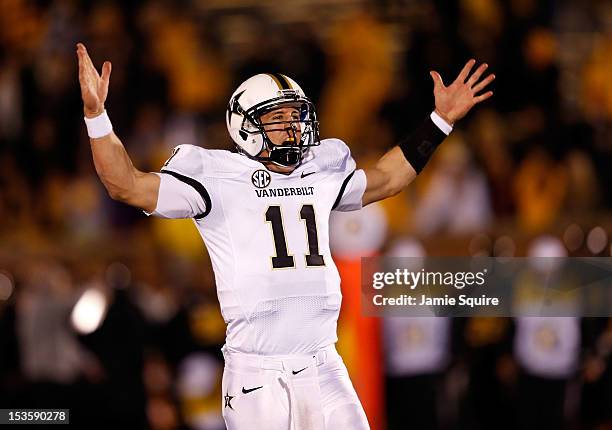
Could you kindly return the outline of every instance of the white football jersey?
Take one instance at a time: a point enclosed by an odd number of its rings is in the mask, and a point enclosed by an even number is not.
[[[302,164],[289,175],[268,171],[264,165],[239,154],[221,150],[210,150],[190,145],[178,145],[160,172],[161,182],[157,206],[153,214],[164,218],[193,218],[210,254],[216,279],[217,291],[223,316],[227,324],[226,346],[240,352],[270,355],[307,354],[336,342],[336,325],[341,303],[340,278],[329,250],[329,219],[332,210],[350,211],[360,209],[366,185],[365,172],[357,170],[349,149],[341,140],[326,139],[318,146],[310,148]]]

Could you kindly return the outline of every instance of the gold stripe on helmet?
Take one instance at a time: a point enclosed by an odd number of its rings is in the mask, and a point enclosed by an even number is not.
[[[292,89],[291,83],[289,81],[284,75],[277,73],[270,73],[266,74],[268,75],[272,78],[279,88],[281,90]]]

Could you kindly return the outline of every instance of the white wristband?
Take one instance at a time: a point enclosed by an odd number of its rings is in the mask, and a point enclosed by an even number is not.
[[[100,138],[108,135],[113,131],[113,127],[105,109],[101,114],[93,118],[84,117],[85,123],[87,128],[88,136],[93,139],[96,138]]]
[[[453,128],[453,126],[448,123],[442,118],[434,111],[433,111],[430,116],[431,119],[438,128],[448,136],[451,132]]]

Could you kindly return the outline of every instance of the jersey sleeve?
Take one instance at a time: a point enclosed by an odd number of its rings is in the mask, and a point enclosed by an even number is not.
[[[199,219],[204,217],[211,211],[211,200],[207,190],[200,179],[205,168],[201,154],[202,149],[191,145],[180,145],[175,147],[170,158],[166,161],[158,174],[161,179],[156,209],[150,214],[164,218],[192,218]]]
[[[338,139],[330,139],[323,143],[327,145],[326,163],[326,167],[334,172],[334,176],[338,176],[341,181],[339,187],[337,196],[331,210],[344,211],[352,211],[362,209],[362,199],[367,185],[365,173],[362,169],[356,169],[356,164],[351,154],[349,147],[342,141]]]
[[[343,211],[342,212],[359,210],[363,207],[362,200],[367,185],[365,172],[361,169],[355,169],[344,179],[337,198],[331,210]]]

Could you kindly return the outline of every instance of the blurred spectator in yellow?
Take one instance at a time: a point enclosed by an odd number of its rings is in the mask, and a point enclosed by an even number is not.
[[[558,218],[566,196],[568,175],[565,166],[553,160],[543,149],[538,147],[529,152],[518,168],[513,183],[517,209],[517,218],[519,226],[524,232],[538,232],[550,227]]]
[[[217,54],[189,15],[161,9],[163,11],[154,11],[143,17],[145,30],[151,39],[152,53],[154,57],[154,61],[160,69],[164,71],[169,81],[170,99],[172,106],[180,111],[197,112],[208,112],[226,102],[230,80],[222,57]]]
[[[352,15],[345,20],[338,21],[332,31],[328,45],[331,74],[323,91],[322,99],[319,107],[322,132],[322,136],[335,136],[343,140],[352,148],[363,146],[375,147],[381,143],[373,139],[364,140],[364,134],[377,125],[377,115],[391,88],[393,65],[391,36],[388,29],[380,21],[370,14],[362,11]]]
[[[502,3],[498,0],[460,0],[460,13],[459,30],[462,37],[468,47],[471,54],[479,58],[486,58],[488,62],[493,61],[498,53],[496,52],[499,39],[504,29],[504,16]]]
[[[507,124],[499,113],[490,109],[482,109],[477,113],[470,129],[470,142],[474,145],[475,154],[486,173],[490,189],[491,206],[497,218],[502,218],[513,213],[514,209],[514,201],[512,189],[512,178],[515,173],[514,168],[514,163],[509,150],[506,134],[508,130]]]
[[[588,213],[594,211],[601,200],[599,185],[597,179],[596,171],[591,158],[584,150],[578,149],[573,149],[565,157],[564,162],[567,167],[568,181],[566,204],[565,205],[570,214]]]
[[[22,60],[31,58],[31,56],[40,42],[45,28],[44,18],[32,2],[25,0],[3,0],[2,5],[2,13],[0,13],[0,46],[3,46],[18,58]]]
[[[612,80],[609,78],[612,70],[612,36],[608,35],[602,35],[598,37],[592,53],[582,73],[583,79],[583,86],[581,102],[582,107],[589,118],[593,120],[612,120]]]

